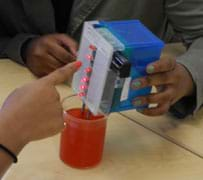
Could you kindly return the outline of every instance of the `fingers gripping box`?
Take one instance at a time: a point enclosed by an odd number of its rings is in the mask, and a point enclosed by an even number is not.
[[[146,65],[159,59],[162,50],[164,46],[164,43],[152,33],[138,20],[129,20],[127,21],[115,21],[111,22],[103,21],[93,21],[85,22],[82,35],[78,57],[83,63],[82,67],[74,76],[72,85],[74,90],[81,98],[91,111],[94,114],[108,114],[112,112],[125,111],[123,110],[135,109],[131,102],[135,97],[149,94],[151,91],[151,87],[144,88],[139,90],[131,90],[130,85],[132,80],[146,75]],[[142,108],[145,106],[135,107],[138,108],[137,109]]]

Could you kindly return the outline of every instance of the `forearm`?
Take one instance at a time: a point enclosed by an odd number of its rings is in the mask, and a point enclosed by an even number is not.
[[[16,130],[15,131],[12,126],[11,123],[13,122],[5,118],[0,114],[0,144],[1,144],[7,148],[13,153],[17,156],[25,145],[21,139],[20,137],[20,133],[19,135]],[[5,173],[11,165],[13,163],[13,159],[7,152],[0,148],[0,180]]]
[[[1,151],[0,152],[0,179],[1,179],[12,163],[13,161],[12,160],[5,152]]]

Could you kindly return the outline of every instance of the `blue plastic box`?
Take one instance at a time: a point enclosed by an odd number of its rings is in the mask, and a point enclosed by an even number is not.
[[[146,75],[146,66],[150,63],[160,59],[160,55],[162,50],[165,44],[149,30],[138,20],[129,20],[127,21],[119,21],[111,22],[101,21],[100,26],[106,28],[124,44],[125,50],[121,52],[131,63],[131,70],[130,74],[131,80],[141,77]],[[151,87],[146,88],[139,90],[128,90],[128,96],[127,100],[121,101],[122,86],[121,88],[116,88],[114,94],[112,105],[110,112],[114,112],[127,110],[136,108],[132,105],[132,101],[135,97],[149,94],[151,91]],[[137,107],[137,109],[144,107],[142,105],[141,107]]]

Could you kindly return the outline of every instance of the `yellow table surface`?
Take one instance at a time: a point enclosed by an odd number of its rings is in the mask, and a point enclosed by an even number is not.
[[[69,179],[80,180],[92,179],[97,180],[156,180],[178,180],[182,179],[187,180],[203,180],[203,159],[197,155],[203,153],[203,144],[202,142],[203,134],[201,129],[203,125],[201,112],[195,117],[188,117],[185,121],[181,122],[170,116],[165,116],[153,118],[147,117],[140,114],[135,111],[129,111],[121,114],[117,113],[112,114],[108,119],[108,125],[104,150],[103,159],[101,163],[96,167],[91,169],[81,170],[71,168],[62,163],[59,158],[59,135],[43,140],[29,143],[20,154],[18,164],[12,166],[4,178],[7,180],[65,180]],[[34,79],[33,75],[25,68],[9,60],[0,60],[0,70],[1,74],[0,79],[0,103],[2,103],[6,97],[11,91],[27,82],[29,82]],[[64,85],[58,87],[62,97],[72,94],[71,89]],[[173,52],[178,53],[182,52],[182,48],[176,48]],[[170,49],[164,53],[171,53]]]

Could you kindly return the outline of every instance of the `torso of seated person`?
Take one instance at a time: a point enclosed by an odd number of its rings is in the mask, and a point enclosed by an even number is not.
[[[69,18],[71,11],[74,0],[50,0],[52,1],[53,9],[54,9],[55,23],[56,31],[60,33],[65,33],[66,31],[69,19]]]

